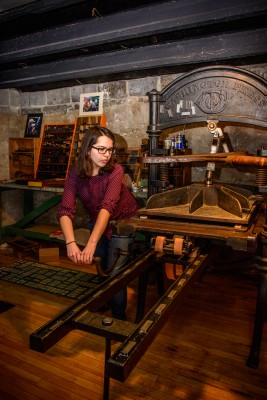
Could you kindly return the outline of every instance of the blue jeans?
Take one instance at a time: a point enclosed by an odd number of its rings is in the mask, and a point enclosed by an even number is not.
[[[115,264],[115,266],[109,277],[116,275],[126,264],[129,258],[129,254],[128,250],[129,244],[134,241],[134,236],[120,236],[113,234],[110,240],[104,235],[101,237],[97,245],[96,250],[94,255],[101,258],[101,266],[103,270],[108,270]],[[126,318],[127,296],[127,287],[123,287],[120,291],[115,294],[109,303],[111,307],[112,313],[113,316],[118,319],[125,320]],[[89,224],[89,228],[92,232],[93,224]],[[103,280],[106,278],[102,278]]]

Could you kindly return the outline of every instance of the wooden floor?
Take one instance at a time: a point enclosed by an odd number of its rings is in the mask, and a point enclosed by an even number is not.
[[[258,280],[254,272],[245,273],[205,274],[184,299],[181,305],[161,330],[147,352],[124,383],[111,380],[110,391],[110,400],[146,399],[169,400],[175,399],[192,400],[267,400],[267,323],[264,328],[259,369],[248,368],[246,364],[251,342]],[[7,400],[95,400],[102,399],[103,389],[103,375],[105,342],[103,338],[77,331],[71,332],[44,354],[29,349],[29,335],[58,313],[74,302],[71,300],[0,281],[0,300],[13,303],[14,307],[0,315],[0,400]],[[129,288],[128,319],[134,319],[136,296],[136,281]],[[156,286],[152,278],[149,287],[149,302],[157,299]],[[16,261],[12,256],[0,254],[0,267]],[[71,268],[79,268],[61,256],[60,265]]]

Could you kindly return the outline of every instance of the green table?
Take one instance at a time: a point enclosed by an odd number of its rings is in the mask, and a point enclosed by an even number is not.
[[[45,187],[31,187],[24,185],[13,183],[0,183],[0,192],[1,196],[0,203],[0,221],[1,225],[0,234],[0,239],[2,242],[3,236],[8,235],[14,235],[26,237],[31,238],[42,239],[46,240],[57,241],[57,239],[50,238],[49,235],[43,233],[24,230],[29,224],[33,223],[36,218],[40,216],[60,202],[64,188],[62,187],[47,186]],[[23,191],[24,203],[23,208],[23,212],[24,216],[20,220],[15,223],[11,225],[3,226],[2,223],[2,192],[7,191],[13,191],[15,190],[19,190]],[[52,197],[45,201],[38,207],[34,209],[33,197],[33,193],[37,191],[38,192],[50,192],[54,194]]]

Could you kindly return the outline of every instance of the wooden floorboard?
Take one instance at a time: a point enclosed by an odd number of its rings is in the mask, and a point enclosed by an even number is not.
[[[264,327],[259,368],[255,369],[247,368],[246,362],[250,349],[258,284],[258,277],[254,271],[236,273],[204,274],[183,300],[181,304],[163,327],[150,347],[126,381],[122,383],[112,379],[110,385],[110,400],[175,400],[267,400],[267,322]],[[71,304],[73,300],[68,299],[5,282],[0,280],[0,300],[16,305],[0,315],[0,400],[101,400],[103,393],[103,375],[105,342],[103,338],[80,331],[72,331],[45,353],[39,353],[29,349],[29,335]],[[136,307],[136,280],[128,288],[128,319],[134,321]],[[158,298],[155,281],[152,275],[149,283],[147,306],[152,305]],[[59,266],[87,271],[87,266],[77,266],[61,255]],[[0,268],[18,260],[16,255],[0,254]],[[88,272],[95,272],[94,267],[90,267]],[[116,350],[117,344],[111,348]]]

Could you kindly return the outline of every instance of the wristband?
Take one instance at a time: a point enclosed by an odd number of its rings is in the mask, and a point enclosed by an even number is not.
[[[67,246],[72,243],[75,243],[75,240],[71,241],[67,243],[66,242],[66,246]]]

